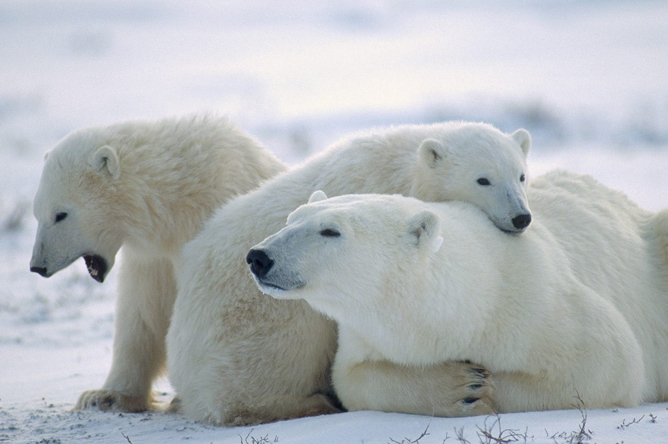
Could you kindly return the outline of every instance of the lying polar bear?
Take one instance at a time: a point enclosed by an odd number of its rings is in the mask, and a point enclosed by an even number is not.
[[[248,273],[244,259],[250,248],[284,226],[286,217],[316,190],[323,189],[332,195],[359,193],[404,194],[427,200],[466,200],[480,207],[499,229],[519,235],[529,226],[531,216],[526,199],[526,158],[531,145],[529,133],[521,128],[508,135],[489,125],[468,122],[444,122],[428,125],[405,125],[389,128],[379,128],[343,139],[297,166],[269,181],[255,191],[231,200],[213,215],[194,239],[185,245],[182,256],[183,266],[178,275],[179,288],[167,338],[169,380],[180,398],[180,410],[190,419],[221,425],[245,425],[336,412],[326,395],[331,392],[330,369],[336,348],[336,325],[301,301],[276,301],[261,294]],[[434,398],[434,412],[452,416],[491,413],[491,388],[484,372],[476,364],[456,362],[423,369],[418,373],[385,363],[356,369],[360,378],[381,373],[395,384],[409,384]]]
[[[430,400],[417,399],[409,386],[383,385],[383,378],[354,378],[354,368],[361,363],[386,360],[401,365],[426,366],[452,360],[474,360],[489,369],[496,384],[494,406],[501,412],[570,408],[579,394],[587,408],[603,408],[666,400],[668,391],[668,293],[655,226],[656,215],[634,205],[623,194],[607,189],[589,177],[557,172],[538,179],[528,193],[534,216],[533,228],[521,236],[509,236],[496,229],[480,209],[465,202],[427,203],[401,196],[355,195],[327,199],[321,191],[289,216],[287,226],[255,247],[247,254],[251,270],[261,291],[278,299],[301,299],[339,323],[339,346],[333,369],[333,384],[345,408],[385,410],[387,405],[400,406],[394,410],[415,412],[415,404],[423,406],[417,413],[432,415]]]

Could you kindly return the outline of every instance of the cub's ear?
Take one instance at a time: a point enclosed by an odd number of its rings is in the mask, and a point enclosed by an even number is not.
[[[434,168],[447,157],[447,149],[440,141],[433,139],[426,139],[421,144],[418,150],[418,155],[422,163],[431,168]]]
[[[327,199],[327,197],[325,193],[321,190],[316,190],[318,191],[313,192],[308,201],[308,204],[319,202]]]
[[[92,154],[89,159],[89,165],[93,168],[101,173],[108,174],[115,179],[118,179],[120,175],[120,164],[118,156],[115,149],[111,146],[105,145]]]
[[[531,137],[528,131],[524,129],[519,129],[511,134],[511,137],[519,144],[521,148],[525,158],[527,157],[531,146]]]
[[[415,240],[415,245],[419,248],[428,248],[432,251],[435,252],[439,250],[443,242],[443,238],[439,235],[440,227],[440,219],[435,213],[429,210],[423,210],[408,219],[408,230]]]

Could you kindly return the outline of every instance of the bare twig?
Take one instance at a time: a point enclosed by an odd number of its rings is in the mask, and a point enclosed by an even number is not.
[[[455,427],[454,429],[456,437],[456,438],[460,443],[461,444],[471,444],[464,436],[464,426],[459,429]]]
[[[268,435],[263,436],[265,437],[256,438],[251,435],[254,429],[252,428],[245,437],[245,438],[241,435],[239,435],[240,440],[240,444],[263,444],[278,443],[278,436],[275,436],[274,440],[270,442]]]
[[[428,431],[429,427],[429,425],[427,425],[424,431],[416,439],[412,440],[408,438],[401,439],[403,440],[401,441],[397,441],[391,438],[390,437],[390,441],[394,444],[419,444],[419,441],[423,438],[429,435]],[[446,436],[446,441],[447,439],[447,434]]]
[[[528,427],[522,435],[518,430],[510,429],[503,429],[501,426],[501,419],[498,414],[493,416],[494,420],[489,426],[488,423],[488,419],[493,417],[491,416],[486,418],[482,428],[478,425],[478,436],[481,444],[504,444],[522,441],[526,443],[528,438]],[[498,428],[498,433],[493,432]]]
[[[618,429],[622,430],[634,424],[640,423],[640,421],[646,416],[644,415],[643,415],[639,418],[632,418],[634,419],[627,423],[625,418],[622,422],[617,428]]]
[[[586,428],[587,417],[587,413],[584,402],[578,392],[576,390],[576,406],[582,416],[582,420],[580,424],[579,429],[573,432],[570,437],[569,444],[581,444],[583,441],[591,439],[592,432]]]

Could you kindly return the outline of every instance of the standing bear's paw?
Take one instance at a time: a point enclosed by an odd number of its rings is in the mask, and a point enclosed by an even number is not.
[[[137,413],[145,411],[150,408],[150,401],[144,398],[137,396],[131,396],[115,390],[103,389],[97,390],[89,390],[82,393],[75,407],[75,410],[96,409],[103,411],[130,413]]]

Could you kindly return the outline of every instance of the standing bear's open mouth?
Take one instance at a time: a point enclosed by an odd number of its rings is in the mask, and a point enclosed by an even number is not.
[[[95,280],[101,283],[104,281],[108,269],[106,260],[98,255],[91,254],[83,255],[88,271],[91,277]]]

